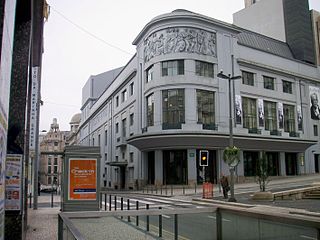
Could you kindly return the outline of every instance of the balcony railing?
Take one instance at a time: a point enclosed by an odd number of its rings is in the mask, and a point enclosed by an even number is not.
[[[300,133],[296,132],[289,132],[289,136],[291,137],[295,137],[299,138],[300,137]]]
[[[164,130],[171,129],[181,129],[182,127],[182,123],[163,123],[162,125],[162,129]]]
[[[261,134],[261,129],[255,128],[249,128],[248,131],[248,133],[253,134]]]
[[[213,123],[211,124],[203,124],[203,127],[202,128],[206,130],[216,130],[214,131],[218,130],[218,125]]]
[[[283,135],[282,134],[282,131],[276,130],[271,130],[270,133],[270,135],[279,136]]]

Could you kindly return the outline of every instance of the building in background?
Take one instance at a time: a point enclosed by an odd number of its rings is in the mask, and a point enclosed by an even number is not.
[[[76,113],[72,118],[70,122],[70,133],[68,137],[67,136],[67,141],[68,145],[78,145],[79,141],[79,127],[81,119],[81,113]]]
[[[318,11],[312,10],[311,11],[311,16],[313,29],[314,37],[315,47],[316,57],[317,65],[320,65],[320,14]]]
[[[100,91],[101,95],[97,98],[83,97],[82,117],[80,128],[80,145],[101,146],[101,186],[120,189],[133,189],[146,185],[194,184],[203,182],[203,168],[199,166],[199,150],[209,150],[209,162],[205,172],[205,181],[217,182],[220,175],[229,173],[228,167],[223,161],[223,152],[229,143],[229,93],[232,99],[233,136],[234,144],[241,149],[240,162],[236,172],[241,182],[255,177],[257,160],[261,151],[266,151],[271,176],[284,176],[304,174],[319,173],[319,121],[311,118],[311,96],[319,95],[320,83],[320,72],[317,66],[296,56],[287,42],[281,41],[202,15],[185,10],[178,10],[156,17],[146,24],[133,43],[136,47],[136,53],[114,78],[105,77],[105,90],[96,89],[89,79],[83,89],[83,93]],[[229,90],[228,80],[216,77],[221,68],[225,74],[241,76],[240,80],[233,81]],[[99,76],[108,76],[109,71]]]
[[[316,63],[315,51],[316,45],[314,41],[314,37],[316,33],[314,35],[311,16],[309,8],[308,0],[260,0],[251,5],[233,14],[233,20],[234,24],[241,27],[267,36],[281,41],[287,43],[290,48],[295,59],[314,64]]]
[[[59,126],[55,117],[52,123],[50,126],[50,130],[42,137],[42,141],[40,143],[40,155],[41,153],[39,168],[39,177],[41,185],[54,185],[59,187],[61,183],[61,178],[63,159],[61,154],[64,150],[64,147],[69,144],[66,141],[70,133],[69,131],[60,131]]]

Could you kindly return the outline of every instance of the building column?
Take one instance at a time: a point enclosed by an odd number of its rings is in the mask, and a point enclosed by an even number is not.
[[[187,152],[187,157],[188,175],[188,185],[192,186],[197,183],[197,176],[196,159],[196,149],[188,149]]]
[[[305,158],[304,153],[298,153],[297,156],[297,161],[298,173],[299,175],[303,174],[307,174],[306,173]]]
[[[156,186],[161,185],[163,185],[163,154],[162,150],[156,150],[155,153],[155,184]]]
[[[280,176],[286,176],[286,171],[285,156],[285,152],[280,152],[280,160],[279,158],[280,162]]]

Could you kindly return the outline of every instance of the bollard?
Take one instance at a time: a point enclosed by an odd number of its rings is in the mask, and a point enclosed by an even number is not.
[[[162,184],[160,187],[160,193],[162,196]]]
[[[183,184],[183,195],[185,195],[185,186]]]
[[[146,227],[146,231],[149,231],[149,215],[147,215],[146,218],[146,225],[147,223]],[[146,204],[146,208],[148,211],[149,207],[149,204]]]
[[[114,199],[114,209],[116,212],[117,208],[117,196],[115,194]]]
[[[159,218],[159,236],[161,239],[162,235],[162,216],[160,213]],[[163,209],[161,208],[163,207],[159,207],[159,210]]]
[[[130,199],[127,199],[127,209],[129,212],[130,208]],[[131,222],[130,217],[129,215],[128,218],[128,222]]]
[[[148,185],[147,187],[147,195],[148,193]]]
[[[53,208],[53,191],[51,191],[51,208]]]
[[[197,192],[197,184],[195,182],[195,195]]]
[[[167,185],[165,185],[165,194],[167,197]]]
[[[139,226],[139,216],[136,216],[136,226]],[[140,202],[136,201],[136,210],[139,210],[139,203]]]
[[[107,211],[107,194],[105,192],[105,211]]]
[[[32,195],[30,191],[29,198],[30,198],[29,203],[29,208],[32,208]]]
[[[109,198],[109,211],[111,211],[111,201],[112,195],[110,193]]]
[[[174,214],[174,239],[177,240],[178,240],[178,215],[176,214]]]
[[[171,196],[173,196],[173,186],[171,184]]]
[[[123,197],[121,197],[121,206],[120,207],[122,212],[123,210]],[[123,219],[123,216],[121,216],[121,219]]]
[[[157,185],[155,188],[156,194],[157,196]]]
[[[102,193],[100,193],[99,202],[99,208],[102,209]]]

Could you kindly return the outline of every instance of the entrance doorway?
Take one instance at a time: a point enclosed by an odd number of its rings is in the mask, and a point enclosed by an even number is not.
[[[120,189],[125,189],[125,185],[126,181],[125,182],[126,176],[126,167],[120,167]]]
[[[185,150],[165,150],[167,151],[163,151],[163,174],[164,184],[187,184],[187,151]]]
[[[319,164],[320,158],[320,154],[316,154],[314,155],[315,167],[315,173],[320,173],[319,165],[320,163]]]
[[[154,185],[155,179],[155,152],[153,151],[151,151],[147,153],[147,157],[148,165],[147,163],[148,169],[148,184],[150,185]]]
[[[286,171],[286,175],[298,175],[297,158],[297,154],[295,153],[285,153],[285,159]]]
[[[216,184],[218,183],[217,174],[217,170],[216,151],[214,150],[209,150],[208,165],[209,166],[205,167],[205,181],[208,182]],[[203,167],[199,165],[199,160],[200,150],[197,150],[196,153],[196,158],[197,178],[197,183],[199,184],[203,183],[204,179],[203,178]]]

